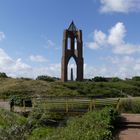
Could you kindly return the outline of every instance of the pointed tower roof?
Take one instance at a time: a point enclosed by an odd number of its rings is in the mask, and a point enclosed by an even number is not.
[[[69,31],[73,31],[73,32],[77,31],[77,29],[73,21],[72,21],[68,29]]]

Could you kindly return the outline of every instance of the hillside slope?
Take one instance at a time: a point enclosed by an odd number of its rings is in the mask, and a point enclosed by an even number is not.
[[[44,96],[53,95],[62,96],[73,95],[92,96],[99,95],[107,97],[114,97],[131,95],[132,96],[139,96],[140,94],[140,81],[129,80],[129,81],[108,82],[71,82],[63,83],[59,81],[51,82],[49,82],[41,80],[18,79],[8,78],[1,78],[0,81],[0,98],[8,98],[13,95],[26,96]]]

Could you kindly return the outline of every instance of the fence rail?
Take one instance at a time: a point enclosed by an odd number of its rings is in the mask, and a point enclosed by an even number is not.
[[[79,113],[91,111],[95,109],[101,108],[107,106],[113,106],[117,108],[119,100],[121,99],[117,98],[105,98],[89,97],[75,96],[77,97],[59,96],[60,97],[52,96],[48,96],[46,97],[38,97],[24,98],[22,99],[23,103],[23,105],[20,111],[19,107],[14,106],[14,111],[16,112],[25,111],[23,112],[34,110],[32,109],[38,108],[42,108],[51,112],[70,113],[71,112]],[[32,107],[28,107],[26,106],[26,102],[28,99],[29,102],[29,99],[30,99],[32,103]],[[19,109],[16,109],[17,108]]]

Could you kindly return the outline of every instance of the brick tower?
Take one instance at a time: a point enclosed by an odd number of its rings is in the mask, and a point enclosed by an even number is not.
[[[83,49],[82,34],[82,30],[78,30],[75,25],[73,21],[72,22],[69,27],[69,28],[64,30],[63,39],[62,53],[61,68],[61,80],[64,82],[68,80],[68,64],[71,57],[73,57],[76,63],[77,67],[77,73],[76,71],[77,76],[76,81],[82,81],[83,79],[83,62],[84,64],[83,55]]]

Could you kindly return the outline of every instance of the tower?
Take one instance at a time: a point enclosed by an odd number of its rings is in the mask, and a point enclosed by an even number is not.
[[[77,75],[76,80],[78,81],[82,81],[83,79],[83,62],[84,64],[83,55],[83,47],[82,34],[82,30],[78,30],[75,25],[73,21],[72,22],[69,27],[69,28],[64,30],[63,37],[62,55],[61,66],[61,80],[64,82],[68,80],[68,64],[71,57],[73,57],[76,63],[77,68],[76,75]]]

